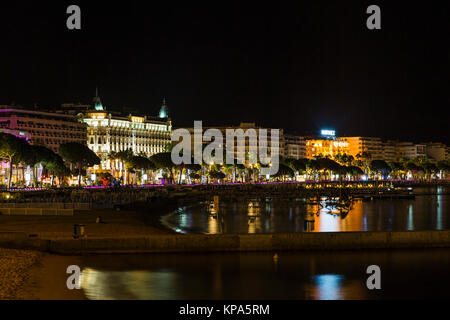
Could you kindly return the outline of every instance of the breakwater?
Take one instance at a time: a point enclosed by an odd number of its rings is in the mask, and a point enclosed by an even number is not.
[[[450,229],[441,231],[407,231],[385,232],[338,232],[304,233],[254,234],[232,234],[210,235],[199,234],[181,235],[173,234],[138,237],[83,239],[49,239],[29,238],[25,233],[18,233],[0,234],[0,247],[23,249],[30,249],[59,254],[130,253],[134,253],[215,252],[247,252],[264,251],[268,252],[287,251],[330,250],[400,249],[450,247]]]

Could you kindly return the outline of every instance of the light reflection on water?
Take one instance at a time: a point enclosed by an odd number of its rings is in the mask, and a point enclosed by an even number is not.
[[[359,199],[352,203],[347,214],[340,214],[339,210],[328,202],[340,200],[335,198],[331,199],[321,198],[319,203],[303,198],[289,200],[272,198],[240,200],[230,202],[215,197],[215,199],[189,208],[183,208],[162,218],[162,223],[178,232],[189,233],[206,233],[210,234],[227,233],[263,233],[286,232],[303,232],[307,231],[320,232],[365,231],[436,230],[450,229],[450,189],[436,188],[425,188],[413,190],[418,194],[414,200],[401,199],[364,201]]]
[[[314,298],[321,300],[338,300],[343,298],[340,293],[340,289],[342,285],[343,280],[343,276],[338,274],[322,274],[313,277],[314,289]]]
[[[81,261],[82,273],[82,287],[88,299],[137,299],[141,300],[180,299],[316,299],[325,300],[358,299],[450,298],[448,287],[450,283],[450,251],[446,249],[429,249],[425,250],[414,250],[335,252],[300,252],[296,253],[278,252],[276,260],[272,253],[242,253],[192,254],[122,255],[106,255],[84,256]],[[373,264],[380,265],[382,290],[368,290],[366,286],[367,275],[366,268]]]
[[[119,271],[104,271],[91,268],[86,268],[82,271],[81,278],[81,283],[86,295],[89,299],[104,300],[110,300],[119,299],[124,300],[128,299],[139,300],[159,300],[176,299],[176,293],[172,291],[174,289],[177,275],[173,272],[169,271],[149,271],[141,270]]]
[[[442,193],[442,187],[438,187],[437,190],[437,224],[436,229],[441,230],[443,230],[444,229],[443,224],[443,209],[444,203]]]

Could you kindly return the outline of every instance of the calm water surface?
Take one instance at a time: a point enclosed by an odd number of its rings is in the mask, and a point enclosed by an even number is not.
[[[415,199],[374,200],[370,201],[356,200],[351,204],[350,209],[346,215],[341,215],[335,207],[327,204],[328,199],[322,198],[319,204],[307,199],[299,198],[290,200],[273,198],[253,199],[245,199],[235,202],[226,202],[217,197],[215,201],[207,201],[191,207],[184,207],[162,218],[162,223],[175,231],[185,233],[206,233],[210,234],[225,233],[263,233],[286,232],[304,232],[375,231],[426,230],[439,230],[450,229],[450,187],[435,187],[433,188],[414,188]]]
[[[89,299],[258,299],[395,299],[450,298],[450,250],[430,249],[429,250],[345,252],[287,253],[279,253],[277,258],[268,253],[188,254],[168,254],[112,256],[87,256],[82,258],[82,288]],[[366,267],[375,263],[381,267],[381,290],[368,290],[366,286]]]
[[[322,252],[270,253],[161,254],[145,255],[103,255],[82,257],[82,287],[88,299],[330,299],[395,299],[450,298],[450,249],[428,249],[424,250],[410,250],[335,252]],[[335,214],[335,209],[325,205],[321,208],[316,204],[309,204],[303,199],[282,200],[272,199],[245,200],[234,203],[227,203],[219,199],[190,208],[183,208],[162,218],[165,224],[181,232],[217,233],[234,232],[254,233],[263,232],[304,232],[305,219],[314,216],[313,226],[315,231],[435,230],[450,229],[450,197],[448,188],[415,189],[416,200],[390,200],[356,201],[346,215]],[[381,290],[368,290],[366,286],[366,268],[374,264],[381,267]]]

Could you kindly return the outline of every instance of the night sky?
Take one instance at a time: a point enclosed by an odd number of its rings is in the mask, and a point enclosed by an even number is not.
[[[283,128],[288,132],[300,134],[315,134],[321,128],[334,128],[338,135],[358,135],[419,141],[437,140],[449,143],[450,69],[449,34],[450,9],[444,2],[366,1],[249,2],[211,1],[205,2],[135,1],[59,1],[55,4],[39,1],[4,4],[3,0],[0,5],[0,103],[53,108],[65,102],[91,103],[97,85],[104,105],[109,109],[129,108],[157,116],[162,99],[166,97],[174,126],[192,126],[194,120],[203,120],[205,125],[239,124],[243,120],[265,126]],[[382,30],[367,30],[366,25],[366,7],[374,3],[381,7]],[[81,30],[67,30],[66,25],[66,7],[71,4],[80,5],[82,13]]]

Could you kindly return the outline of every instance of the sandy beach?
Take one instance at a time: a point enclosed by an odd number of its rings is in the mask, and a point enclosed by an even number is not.
[[[86,299],[82,290],[68,290],[66,286],[67,276],[66,271],[68,266],[79,264],[80,257],[70,256],[60,256],[29,250],[17,250],[0,248],[0,300],[20,300],[24,299],[55,300]],[[109,210],[100,210],[78,211],[73,216],[61,217],[41,216],[37,217],[29,216],[0,216],[0,232],[22,232],[35,235],[40,238],[55,239],[72,239],[74,223],[85,224],[87,237],[92,238],[140,236],[152,234],[164,234],[169,232],[158,226],[159,216],[146,214],[136,211],[117,211]],[[104,223],[96,223],[96,217],[101,216]]]
[[[6,249],[0,248],[0,300],[22,299],[25,292],[26,291],[22,289],[27,287],[27,282],[32,278],[32,270],[37,267],[37,265],[41,260],[43,254],[36,251],[20,250]]]
[[[73,216],[6,216],[0,215],[0,232],[23,232],[29,234],[33,234],[41,238],[52,239],[73,238],[73,224],[85,224],[85,234],[90,238],[138,236],[153,234],[169,233],[170,231],[159,226],[159,215],[148,214],[137,211],[117,211],[109,209],[95,209],[97,210],[76,211]],[[96,219],[99,215],[102,219],[104,223],[96,223]]]
[[[79,265],[79,257],[59,256],[43,253],[36,251],[6,249],[0,248],[0,300],[81,300],[86,298],[82,290],[71,290],[67,289],[66,284],[67,277],[69,276],[66,272],[68,265]]]

